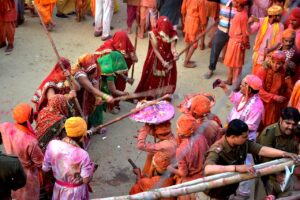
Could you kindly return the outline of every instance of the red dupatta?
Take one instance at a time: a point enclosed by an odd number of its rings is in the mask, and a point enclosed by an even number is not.
[[[47,90],[50,88],[54,88],[56,92],[56,93],[63,94],[68,93],[70,89],[68,85],[65,83],[66,79],[66,78],[60,65],[57,63],[49,74],[42,82],[35,93],[34,94],[31,101],[36,104],[36,111],[39,112],[42,108],[46,106],[48,101],[47,96]],[[71,67],[70,63],[67,59],[62,57],[61,60],[62,64],[63,64],[65,69],[70,72]]]

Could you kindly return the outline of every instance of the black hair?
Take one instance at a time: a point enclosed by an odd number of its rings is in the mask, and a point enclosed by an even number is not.
[[[239,136],[243,134],[243,133],[248,131],[248,125],[246,123],[239,119],[235,119],[231,121],[230,121],[228,125],[228,127],[225,134],[228,137],[232,135],[237,136]]]
[[[248,88],[249,88],[251,93],[253,94],[257,94],[259,91],[260,90],[255,90],[249,86]]]
[[[283,109],[282,108],[281,115],[282,120],[292,120],[297,123],[300,121],[300,114],[298,110],[292,107],[287,107]]]

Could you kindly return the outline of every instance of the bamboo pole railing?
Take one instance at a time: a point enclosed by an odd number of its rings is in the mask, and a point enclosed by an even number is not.
[[[255,165],[254,167],[257,173],[255,174],[230,172],[232,173],[223,173],[210,176],[181,184],[176,185],[164,188],[155,189],[153,190],[140,193],[133,195],[127,195],[114,197],[100,198],[94,200],[123,200],[128,199],[132,200],[147,199],[154,199],[174,197],[187,194],[205,191],[206,190],[224,186],[255,178],[267,175],[276,173],[284,170],[286,165],[289,167],[295,164],[300,166],[300,162],[296,163],[292,160],[287,158],[282,158],[284,159],[280,159],[264,163],[259,165]]]

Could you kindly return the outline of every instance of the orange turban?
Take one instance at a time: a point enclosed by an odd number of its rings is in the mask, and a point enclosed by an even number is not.
[[[166,135],[170,133],[171,131],[171,124],[168,120],[167,122],[164,122],[160,124],[155,125],[155,127],[154,134],[157,135]]]
[[[72,118],[68,118],[65,123],[65,127],[67,135],[67,136],[72,137],[77,137],[84,136],[86,134],[87,130],[87,125],[85,121],[80,117],[70,117]]]
[[[289,39],[295,39],[296,35],[295,31],[292,29],[291,28],[284,30],[284,31],[282,35],[282,38]]]
[[[16,122],[20,124],[21,124],[29,120],[32,113],[33,108],[28,104],[26,103],[21,103],[17,105],[13,110],[13,117]]]
[[[180,137],[180,135],[186,136],[189,136],[193,134],[196,128],[196,121],[194,117],[190,115],[182,115],[178,118],[177,123],[177,133]]]
[[[274,5],[270,7],[270,9],[269,7],[267,11],[269,16],[278,15],[282,15],[283,11],[282,7],[277,5]]]
[[[254,90],[259,90],[262,86],[262,82],[260,78],[255,75],[249,74],[251,75],[247,75],[244,79],[247,83],[249,86],[250,87]]]
[[[193,112],[200,116],[204,115],[205,114],[210,112],[210,102],[208,98],[206,96],[202,95],[198,95],[194,97],[193,96],[191,103],[191,107],[190,109],[193,114]]]
[[[276,60],[280,61],[285,62],[286,58],[286,56],[284,52],[279,50],[277,50],[273,52],[272,55],[272,60]]]
[[[166,154],[168,153],[162,152],[158,152],[154,154],[152,161],[153,166],[155,167],[156,171],[160,173],[160,174],[164,173],[167,169],[168,165],[170,165],[170,159],[168,155]]]

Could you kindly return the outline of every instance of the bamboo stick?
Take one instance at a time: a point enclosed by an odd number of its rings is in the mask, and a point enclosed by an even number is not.
[[[163,100],[171,98],[171,95],[169,94],[167,94],[162,97],[152,101],[148,103],[143,104],[141,107],[132,109],[129,113],[125,114],[114,119],[101,125],[100,125],[93,129],[89,130],[90,134],[94,134],[95,133],[102,128],[114,123],[115,123],[125,118],[129,117],[129,116],[138,112],[142,110],[147,107],[154,105]]]
[[[212,181],[203,182],[196,184],[182,187],[178,188],[174,188],[168,189],[164,188],[164,190],[160,189],[144,192],[138,194],[132,195],[128,195],[116,197],[100,198],[107,200],[118,200],[129,199],[133,200],[138,199],[155,199],[173,197],[203,191],[236,183],[246,180],[253,179],[258,177],[276,173],[285,169],[285,166],[291,166],[295,164],[291,159],[280,159],[269,162],[265,163],[264,164],[261,169],[257,170],[257,174],[243,173],[232,173],[231,176],[226,177],[217,179],[213,179]],[[222,174],[218,174],[221,178],[223,174],[229,174],[227,173],[223,173]],[[259,167],[256,164],[255,168]],[[205,178],[209,179],[209,176]],[[298,166],[300,163],[297,163]]]
[[[52,37],[47,28],[45,24],[42,19],[41,15],[34,2],[33,1],[33,5],[39,17],[41,23],[48,38],[51,44],[56,56],[58,60],[59,65],[65,73],[65,71],[67,71],[65,67],[61,61],[61,58],[58,52],[55,44]],[[76,96],[74,99],[75,100],[75,104],[82,118],[84,118],[84,116],[83,112],[81,108],[78,100]],[[71,89],[74,89],[70,76],[71,75],[67,75],[66,78]]]

